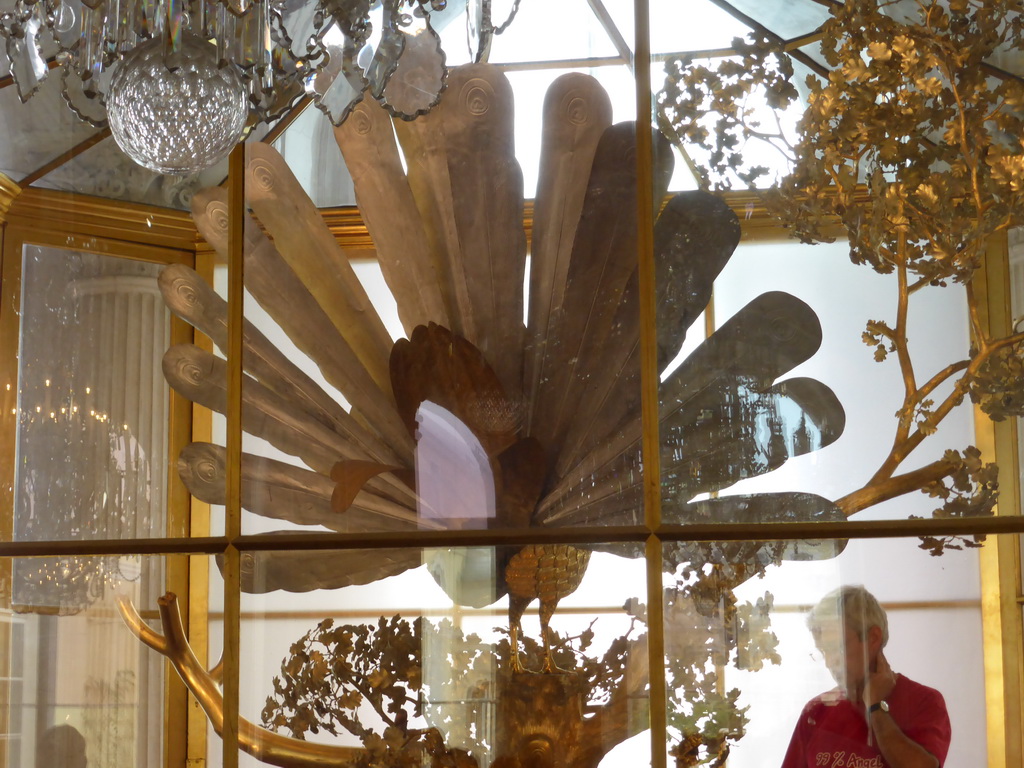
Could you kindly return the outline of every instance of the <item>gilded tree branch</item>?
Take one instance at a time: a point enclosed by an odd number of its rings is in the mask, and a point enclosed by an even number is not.
[[[223,695],[218,685],[194,655],[185,635],[177,605],[177,597],[172,593],[168,593],[158,600],[163,636],[146,625],[130,601],[124,598],[119,601],[119,610],[127,626],[143,643],[165,656],[205,711],[216,733],[221,736],[224,726]],[[354,766],[363,750],[312,743],[283,736],[257,726],[240,717],[238,725],[239,748],[261,761],[284,768],[318,768]]]
[[[857,490],[837,500],[836,504],[848,517],[866,508],[911,492],[918,491],[929,484],[948,476],[955,467],[954,463],[944,460],[939,460],[919,469],[900,475],[872,482]]]
[[[927,398],[935,389],[952,376],[959,371],[966,370],[970,364],[970,360],[963,360],[948,365],[936,374],[918,389],[918,395],[920,399]]]
[[[897,310],[895,332],[893,340],[898,360],[904,387],[904,401],[899,420],[896,442],[905,439],[912,423],[914,409],[919,402],[913,364],[908,348],[907,337],[907,320],[909,299],[905,234],[901,230],[898,241],[898,254],[897,275],[898,283]]]

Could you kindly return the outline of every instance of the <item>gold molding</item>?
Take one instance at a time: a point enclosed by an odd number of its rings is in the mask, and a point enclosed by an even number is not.
[[[194,252],[197,239],[196,229],[188,212],[45,189],[27,188],[15,199],[7,217],[8,223],[30,231],[55,232],[123,241],[132,243]]]
[[[0,225],[6,221],[28,231],[49,232],[106,238],[148,246],[166,247],[208,255],[215,253],[197,232],[189,212],[65,192],[35,188],[23,189],[0,173]],[[375,258],[375,245],[358,208],[354,206],[339,206],[320,209],[322,217],[341,247],[353,258]],[[745,240],[786,239],[790,235],[771,217],[757,192],[726,192],[723,197],[740,219]],[[534,216],[534,202],[528,199],[523,206],[524,225],[528,242],[531,238]]]
[[[375,250],[374,244],[359,210],[353,206],[346,206],[321,209],[321,214],[335,238],[344,249],[352,251],[360,251]]]
[[[375,259],[376,248],[358,208],[354,206],[338,206],[319,209],[322,217],[338,243],[353,259]],[[221,256],[197,233],[195,245],[196,257],[209,257],[216,263],[222,263]]]
[[[353,259],[375,259],[376,247],[358,208],[354,206],[338,206],[320,209],[321,216],[339,244]],[[723,197],[739,218],[743,232],[744,241],[781,240],[791,239],[791,235],[770,215],[758,193],[744,191],[723,193]],[[527,243],[531,242],[534,217],[534,200],[526,200],[524,204],[523,219]],[[215,255],[214,250],[200,236],[196,245],[197,255]],[[837,226],[836,235],[842,236],[841,228]]]
[[[721,195],[740,220],[744,240],[792,239],[791,235],[769,213],[759,193],[750,191],[730,191]],[[319,209],[321,214],[340,245],[355,258],[374,258],[375,245],[358,208],[353,205]],[[524,202],[523,219],[527,242],[531,242],[535,208],[533,199]],[[837,222],[836,236],[841,237],[843,233]],[[210,250],[206,243],[201,243],[200,249]]]
[[[7,215],[15,200],[22,192],[22,188],[14,181],[2,173],[0,173],[0,225],[3,225],[7,220]]]
[[[1000,768],[1021,765],[1024,758],[1024,740],[1019,727],[1024,711],[1024,628],[1018,602],[1021,575],[1019,536],[1005,535],[991,538],[978,554],[982,589],[982,621],[987,723],[988,765]],[[1020,492],[1017,470],[1020,458],[1017,451],[1016,420],[992,421],[975,406],[976,443],[986,461],[995,461],[1001,470],[999,478],[1000,492],[996,515],[1014,517],[1021,515]],[[975,277],[976,295],[982,298],[979,314],[982,321],[994,335],[1001,336],[1010,332],[1013,324],[1010,300],[1008,245],[1006,233],[990,240],[983,265]]]
[[[23,189],[6,176],[0,173],[0,225],[6,221],[33,230],[103,237],[145,245],[175,248],[210,255],[214,251],[198,234],[189,212],[123,201],[31,187]],[[740,220],[745,240],[786,239],[791,237],[768,212],[759,193],[751,191],[729,191],[722,195]],[[374,258],[375,245],[358,208],[354,206],[339,206],[320,209],[321,214],[339,244],[355,258]],[[534,202],[528,199],[524,205],[524,224],[528,241],[532,233]]]
[[[17,329],[21,275],[21,262],[6,251],[2,216],[0,219],[0,371],[7,372],[0,380],[0,541],[13,539],[13,515],[4,511],[13,509],[13,489],[16,449],[15,417],[11,413],[16,403],[16,386],[12,386],[17,368]],[[4,557],[0,562],[0,582],[11,585],[12,571],[12,560]],[[11,628],[9,622],[1,622],[0,627],[0,648],[10,649]],[[7,651],[0,653],[0,675],[10,678],[11,654]],[[11,606],[11,590],[5,590],[6,594],[0,596],[0,612],[9,613]],[[9,733],[10,715],[9,708],[4,707],[0,715],[0,727]],[[9,768],[8,750],[4,749],[0,751],[0,768]],[[0,204],[0,215],[6,210],[6,205]],[[0,182],[7,178],[0,174]]]

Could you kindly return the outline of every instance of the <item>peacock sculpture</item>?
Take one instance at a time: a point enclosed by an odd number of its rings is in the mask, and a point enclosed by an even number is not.
[[[364,99],[335,133],[406,336],[394,341],[319,213],[276,151],[264,144],[247,145],[245,246],[245,288],[348,403],[330,396],[250,323],[244,326],[243,429],[297,459],[293,464],[245,453],[241,465],[243,507],[256,515],[345,532],[631,524],[643,523],[636,201],[635,126],[611,123],[610,99],[592,77],[570,73],[553,82],[544,104],[541,166],[530,243],[523,226],[523,184],[513,145],[511,87],[498,68],[477,63],[453,69],[440,107],[412,122],[393,121],[378,103]],[[706,193],[686,192],[668,199],[655,227],[664,517],[667,523],[843,520],[831,501],[804,492],[719,496],[716,492],[834,442],[844,428],[844,410],[828,387],[810,378],[782,378],[817,351],[822,335],[814,311],[791,294],[766,292],[738,312],[677,366],[673,362],[688,330],[710,300],[713,282],[739,242],[739,222],[726,204]],[[427,567],[456,603],[485,606],[508,594],[513,670],[523,669],[518,654],[520,619],[529,601],[540,600],[545,671],[553,671],[549,622],[559,600],[577,588],[595,548],[632,558],[642,555],[642,544],[562,545],[498,546],[487,571],[434,554]],[[419,549],[385,548],[344,554],[267,552],[244,562],[243,589],[302,591],[369,583],[423,564]],[[805,559],[835,555],[833,547],[804,541],[711,545],[684,543],[666,545],[666,566],[730,563],[735,582],[783,558]],[[194,271],[173,265],[159,279],[168,307],[224,349],[227,335],[227,305]],[[195,403],[223,413],[226,405],[225,361],[197,345],[168,349],[163,368],[171,386]],[[225,449],[193,442],[179,455],[178,473],[194,497],[213,504],[224,502]],[[209,188],[195,196],[192,215],[203,237],[218,251],[227,253],[227,193]],[[673,161],[668,142],[654,133],[654,199],[665,198]]]

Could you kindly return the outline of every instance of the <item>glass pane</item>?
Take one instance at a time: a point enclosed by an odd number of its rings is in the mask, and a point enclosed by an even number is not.
[[[703,0],[682,5],[671,0],[654,0],[650,5],[651,32],[650,49],[653,54],[660,54],[691,51],[719,50],[731,47],[732,39],[745,35],[750,30],[746,24],[734,18],[718,5]],[[611,0],[606,3],[613,16],[625,27],[624,34],[633,46],[632,22],[625,19],[633,13],[633,4],[627,0]]]
[[[705,762],[728,750],[729,766],[807,766],[877,762],[882,738],[877,729],[869,736],[863,696],[871,705],[886,700],[891,718],[910,739],[949,765],[985,760],[985,676],[977,550],[948,551],[940,558],[930,556],[915,538],[815,543],[820,556],[828,549],[841,554],[812,561],[793,559],[799,543],[734,542],[706,545],[680,543],[664,547],[667,563],[679,567],[665,582],[665,629],[670,685],[669,716],[676,755],[689,750]],[[845,588],[839,610],[833,590]],[[873,674],[865,694],[865,665]],[[858,595],[862,589],[878,601]],[[880,619],[876,604],[888,618]]]
[[[688,60],[671,56],[652,63],[652,85],[659,128],[672,140],[680,159],[671,189],[717,188],[721,185],[738,192],[747,188],[763,190],[779,183],[791,170],[793,153],[786,141],[792,142],[797,124],[807,107],[807,78],[817,75],[803,59],[792,61],[793,101],[772,110],[772,98],[759,86],[741,99],[723,99],[717,106],[713,103],[727,87],[738,87],[730,70],[752,66],[749,61],[734,56]],[[743,218],[758,221],[766,214],[770,222],[770,211],[762,211],[754,200],[744,200]],[[822,66],[820,46],[814,45],[799,50]],[[744,136],[739,123],[767,137],[763,141]],[[756,167],[763,170],[751,180],[747,175]],[[730,112],[729,118],[720,123],[722,112]],[[697,83],[684,81],[692,74]],[[719,149],[725,150],[723,155],[714,154]],[[717,145],[721,131],[722,147]],[[722,82],[711,82],[720,75]],[[710,73],[699,77],[696,72]]]
[[[757,0],[730,0],[730,6],[783,39],[788,40],[812,33],[830,17],[829,11],[826,5],[818,3],[814,0],[797,0],[785,3],[761,2]]]
[[[46,765],[128,768],[141,765],[160,766],[164,761],[165,669],[162,657],[139,642],[119,615],[117,599],[126,598],[148,619],[156,616],[157,596],[163,593],[165,564],[159,557],[125,557],[119,558],[70,557],[5,559],[0,566],[6,574],[13,572],[13,592],[4,590],[0,607],[0,729],[5,735],[2,746],[5,765],[17,768]]]
[[[377,753],[399,750],[410,759],[430,744],[437,754],[455,758],[463,749],[466,768],[545,758],[548,765],[642,765],[648,763],[647,704],[645,689],[645,626],[622,607],[642,599],[645,582],[642,561],[565,545],[429,550],[369,550],[247,554],[244,571],[247,586],[261,590],[291,586],[294,575],[315,570],[322,588],[298,594],[280,590],[243,597],[241,717],[275,731],[276,736],[263,736],[264,748],[287,749],[280,739],[302,733],[312,749],[365,748]],[[519,672],[515,670],[510,645],[510,612],[521,617]],[[553,610],[548,637],[553,674],[536,674],[546,664],[540,612]],[[216,622],[212,623],[211,646],[218,645]],[[259,765],[249,755],[242,755],[243,766]]]
[[[1009,284],[1011,316],[1015,323],[1019,323],[1019,318],[1024,317],[1024,231],[1020,228],[1013,228],[1008,233]],[[1016,427],[1018,465],[1017,467],[1019,488],[1024,489],[1024,461],[1019,460],[1024,454],[1024,420],[1016,418]],[[1021,594],[1024,594],[1024,574],[1020,574],[1022,579],[1020,586]],[[1018,502],[1024,507],[1024,497]],[[1024,554],[1024,540],[1021,545]]]
[[[68,110],[60,99],[60,77],[49,77],[34,96],[26,103],[21,103],[15,86],[0,89],[0,172],[17,181],[34,172],[76,144],[96,133],[97,129],[79,120]],[[0,56],[5,61],[7,56]]]
[[[556,163],[557,159],[543,152],[546,127],[545,116],[545,97],[554,82],[571,71],[596,78],[607,93],[611,104],[612,123],[634,120],[636,112],[634,80],[628,66],[606,66],[592,69],[513,71],[506,73],[515,97],[515,142],[516,156],[523,174],[524,197],[528,200],[536,198],[540,176],[550,175],[550,170],[541,166]]]
[[[590,4],[584,0],[563,0],[554,4],[523,3],[507,29],[493,38],[489,61],[496,64],[529,61],[575,60],[588,58],[621,56],[623,52],[617,48],[613,35],[621,35],[621,30],[607,30],[600,23]],[[493,6],[492,24],[499,26],[505,21],[511,3],[497,1]]]
[[[162,175],[139,165],[126,156],[112,138],[108,138],[54,170],[39,181],[38,187],[186,211],[194,193],[204,186],[221,183],[227,175],[227,160],[199,173],[182,176]]]
[[[160,355],[170,341],[170,317],[162,302],[156,279],[161,265],[49,247],[25,246],[22,262],[21,318],[17,388],[17,452],[13,533],[15,540],[104,539],[164,536],[166,528],[168,417],[169,390],[160,371]]]
[[[351,206],[356,204],[352,182],[344,165],[334,137],[333,126],[321,111],[310,105],[273,144],[284,157],[309,196],[318,207],[339,206]]]
[[[800,53],[808,57],[821,67],[827,67],[827,62],[822,52],[820,45],[815,44],[811,44],[798,49]]]
[[[878,363],[862,339],[868,322],[892,314],[897,294],[895,279],[850,262],[847,244],[807,246],[791,242],[739,244],[738,220],[722,201],[694,192],[688,209],[679,208],[679,217],[689,216],[690,241],[664,241],[661,323],[673,328],[678,318],[694,319],[710,300],[713,281],[713,320],[689,326],[696,348],[676,356],[676,346],[665,349],[663,370],[662,462],[666,521],[749,522],[832,520],[855,514],[880,518],[930,516],[943,502],[913,487],[891,499],[872,495],[886,475],[874,478],[898,435],[895,414],[904,398],[904,383],[893,357]],[[915,297],[912,331],[917,370],[936,371],[949,364],[957,350],[968,350],[968,319],[963,289],[951,286],[922,288]],[[973,414],[969,403],[955,407],[906,463],[907,471],[943,458],[945,450],[974,444]],[[948,385],[935,395],[938,402],[950,392]],[[865,507],[864,496],[879,501]]]
[[[227,367],[226,363],[228,270],[226,264],[226,194],[221,190],[222,206],[215,215],[217,230],[222,235],[224,258],[205,260],[201,266],[203,273],[212,275],[211,284],[195,270],[182,265],[175,265],[162,272],[160,280],[166,302],[175,312],[198,331],[194,343],[176,345],[165,351],[163,363],[164,376],[175,391],[190,401],[193,412],[192,442],[177,454],[175,482],[182,483],[192,497],[193,518],[192,535],[224,536],[227,480],[226,447]],[[216,242],[212,230],[202,230],[210,243]]]
[[[935,210],[914,207],[909,198],[951,188],[972,152],[968,145],[932,140],[974,119],[985,125],[994,115],[963,100],[944,114],[939,92],[921,84],[944,80],[932,68],[960,33],[935,41],[913,5],[865,9],[866,17],[842,4],[833,4],[834,24],[818,44],[831,76],[805,77],[783,51],[752,42],[739,58],[705,62],[669,61],[665,88],[658,96],[661,120],[711,189],[745,191],[719,200],[718,227],[695,215],[692,241],[664,242],[662,290],[671,297],[662,309],[662,328],[712,305],[706,322],[709,339],[675,369],[663,368],[662,440],[666,506],[680,523],[695,519],[745,521],[982,516],[991,514],[997,493],[997,468],[977,445],[973,416],[998,420],[1019,415],[1019,340],[987,329],[984,292],[974,283],[986,249],[1003,227],[986,223],[981,212],[1017,194],[993,175],[962,182],[978,192],[965,198],[934,196]],[[965,17],[971,36],[963,50],[976,57],[1016,43],[998,36],[990,38]],[[974,78],[973,65],[955,56],[979,100],[1000,100],[1005,81]],[[818,249],[773,241],[778,233],[758,229],[759,206],[785,230]],[[896,129],[884,105],[892,92],[900,92],[908,120]],[[739,228],[721,201],[727,199],[735,210],[750,245],[737,247]],[[902,214],[886,219],[880,206],[899,197]],[[926,62],[911,76],[895,49],[912,50],[905,62]],[[993,151],[1018,151],[994,131]],[[804,101],[816,105],[795,122]],[[921,54],[934,44],[937,59]]]
[[[314,525],[349,531],[635,522],[639,517],[639,401],[636,395],[637,348],[633,130],[630,123],[614,124],[611,100],[596,78],[574,72],[554,79],[543,117],[537,196],[532,219],[532,252],[527,253],[522,173],[514,151],[513,91],[506,76],[493,69],[477,66],[454,70],[441,108],[412,122],[394,121],[373,101],[364,100],[337,132],[378,260],[339,244],[286,159],[266,144],[248,144],[247,196],[254,215],[247,225],[243,491],[246,533]],[[226,193],[214,187],[196,194],[192,211],[199,230],[221,255],[226,253]],[[217,505],[223,498],[194,482],[208,479],[195,461],[223,467],[223,445],[214,434],[213,445],[191,448],[185,461],[190,491],[200,500]],[[197,368],[209,373],[223,368],[218,352],[195,351]],[[658,184],[666,185],[671,163],[659,155]],[[218,405],[177,384],[177,389],[206,407]],[[618,97],[625,101],[626,83],[612,71]],[[186,318],[200,329],[211,317]],[[616,455],[602,455],[613,438]]]

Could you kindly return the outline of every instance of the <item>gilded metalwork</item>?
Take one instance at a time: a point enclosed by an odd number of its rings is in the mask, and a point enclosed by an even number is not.
[[[555,668],[552,660],[549,623],[560,600],[577,589],[586,570],[590,557],[590,551],[567,545],[531,545],[523,548],[510,558],[504,574],[509,594],[510,642],[512,646],[511,664],[516,671],[523,671],[519,651],[519,635],[522,630],[521,619],[527,605],[535,599],[540,600],[540,623],[545,653],[542,672],[554,672]]]
[[[653,530],[660,526],[664,518],[662,504],[662,428],[660,424],[662,401],[659,389],[659,372],[664,356],[659,343],[659,323],[669,320],[659,318],[658,291],[667,275],[657,273],[655,239],[656,201],[660,203],[655,174],[655,149],[647,131],[637,136],[637,248],[639,292],[641,421],[643,430],[642,455],[645,466],[643,492],[644,523]],[[646,543],[645,552],[647,595],[652,615],[649,641],[651,706],[651,752],[652,768],[665,768],[669,741],[666,729],[668,718],[668,694],[665,669],[664,623],[662,595],[663,552],[653,537]],[[650,94],[652,93],[649,3],[644,0],[634,0],[636,56],[634,60],[635,98],[638,125],[654,125]],[[710,291],[704,304],[711,301]]]
[[[15,199],[22,191],[21,187],[11,179],[0,172],[0,228],[7,220],[7,216],[12,204]]]
[[[228,465],[225,475],[225,534],[230,540],[241,535],[241,483],[242,423],[244,276],[245,166],[245,147],[240,143],[232,150],[229,161],[228,217],[228,304],[226,322],[227,342],[225,350],[227,357],[225,414],[227,418],[227,443],[226,450]],[[223,555],[224,649],[220,671],[222,684],[226,690],[237,690],[240,682],[240,625],[239,616],[241,600],[241,557],[237,548],[229,544]],[[238,751],[243,743],[238,696],[228,696],[224,704],[221,735],[224,768],[236,768],[238,764]]]
[[[855,522],[848,526],[838,522],[817,527],[816,523],[797,523],[795,531],[798,535],[879,536],[924,532],[934,535],[963,534],[980,531],[1020,531],[1020,520],[995,520],[978,523],[965,520],[952,522],[900,521]],[[765,531],[764,522],[751,520],[732,525],[720,538],[712,525],[665,527],[650,526],[661,536],[652,536],[648,544],[648,568],[651,581],[650,594],[656,594],[661,575],[662,541],[672,540],[761,538]],[[994,672],[994,677],[1005,681],[1007,690],[1015,685],[1019,689],[1020,655],[1014,651],[1013,642],[1019,642],[1019,611],[1008,610],[1006,602],[999,606],[996,600],[990,599],[986,606],[986,616],[1002,613],[1004,619],[1002,640],[998,641],[992,633],[987,634],[988,641],[1006,643],[996,646],[1005,666],[1001,672]],[[527,539],[543,539],[549,535],[570,541],[572,532],[514,532],[494,530],[475,532],[440,532],[431,542],[457,544],[472,541],[478,543],[510,543],[520,545]],[[419,532],[395,531],[366,536],[359,533],[341,534],[336,537],[317,541],[299,536],[291,544],[301,546],[304,542],[319,548],[357,543],[380,545],[388,543],[397,546],[415,546]],[[373,245],[360,216],[351,210],[330,212],[324,215],[336,240],[340,240],[350,249],[368,249]],[[753,234],[761,237],[780,232],[768,222],[763,210],[751,199],[744,200],[740,195],[732,195],[729,199],[734,209],[739,213],[745,237]],[[1000,574],[997,582],[1006,591],[1017,591],[1012,575],[1015,548],[1008,544],[996,570]],[[233,546],[241,550],[260,549],[262,539],[233,536],[229,537]],[[540,759],[552,749],[544,738],[539,737],[529,742],[529,749]],[[1011,708],[998,727],[1008,730],[1012,729],[1015,711]],[[602,533],[597,528],[584,531],[583,540],[599,541]],[[201,604],[192,608],[191,615],[202,620],[206,616]],[[147,233],[127,228],[126,235],[131,238],[144,238]],[[43,215],[31,211],[33,223],[43,224]],[[653,335],[645,334],[642,339],[653,349]],[[629,538],[633,541],[640,541],[644,535],[634,531]],[[115,232],[117,223],[111,220],[105,232]],[[1002,683],[994,683],[990,689],[994,694],[1001,690]],[[538,682],[531,685],[550,688],[554,683]],[[210,545],[211,551],[223,547],[221,542]],[[779,538],[787,535],[781,531],[768,534]],[[656,713],[662,698],[657,696],[654,703]],[[997,598],[1000,593],[989,591],[986,595]],[[655,740],[663,729],[655,728]],[[39,551],[47,550],[47,545],[40,544]],[[520,688],[524,691],[530,686],[522,683]],[[63,224],[59,222],[54,226],[58,231]],[[658,653],[652,645],[652,652],[658,659]],[[532,694],[524,693],[527,701]],[[111,205],[111,211],[121,208]],[[660,754],[656,745],[654,755]],[[5,293],[9,286],[5,279]],[[657,412],[652,418],[657,423]],[[576,548],[582,553],[590,551]],[[0,349],[5,347],[0,339]]]
[[[168,658],[175,670],[186,683],[207,714],[216,732],[222,735],[226,726],[224,697],[217,682],[198,661],[189,646],[178,609],[176,597],[170,594],[160,599],[159,604],[163,634],[158,633],[147,625],[128,601],[120,601],[119,606],[122,617],[129,628],[144,644]],[[256,726],[241,718],[232,727],[237,729],[237,744],[240,749],[269,764],[293,768],[297,766],[347,766],[353,764],[353,757],[360,754],[360,750],[322,745],[284,737]]]
[[[157,248],[195,252],[196,230],[188,214],[163,208],[120,202],[50,190],[29,188],[17,196],[8,213],[8,226],[20,228],[29,242],[40,242],[39,238],[53,238],[77,235],[82,237],[84,250],[90,237],[98,241],[115,240],[135,258],[147,260],[169,260]],[[146,256],[147,251],[160,255]]]
[[[1021,353],[1024,337],[1009,314],[1005,230],[1020,223],[1020,115],[1003,114],[1003,105],[1021,100],[1022,81],[993,64],[1018,54],[1024,45],[1014,3],[923,3],[891,16],[876,3],[853,0],[835,6],[822,29],[821,49],[828,68],[803,60],[826,77],[808,80],[809,106],[795,132],[771,121],[771,108],[752,122],[747,96],[759,92],[773,110],[797,101],[792,50],[762,28],[741,46],[742,66],[730,72],[731,63],[709,66],[683,58],[671,63],[665,89],[659,96],[663,122],[673,126],[677,139],[716,152],[703,176],[704,184],[747,186],[768,171],[749,164],[748,140],[764,140],[780,152],[785,165],[774,188],[762,194],[772,211],[805,242],[824,241],[835,235],[833,221],[842,221],[852,260],[897,276],[895,323],[869,320],[864,337],[880,361],[892,355],[897,361],[905,392],[889,454],[865,486],[838,501],[847,513],[919,489],[943,500],[936,517],[1019,514],[1018,475],[1007,467],[1019,467],[1013,421],[1021,415]],[[1021,761],[1021,611],[1008,597],[1020,590],[1019,547],[1000,539],[981,552],[984,581],[990,761],[1014,766]],[[907,340],[912,296],[921,289],[951,283],[965,285],[972,334],[970,349],[926,381],[920,377]],[[976,404],[977,444],[909,472],[899,470],[906,459],[967,395]],[[923,536],[922,546],[939,555],[945,546],[980,546],[976,536]],[[1001,468],[997,506],[994,460]]]
[[[1018,726],[1024,716],[1024,626],[1019,602],[1007,599],[1009,595],[1019,594],[1022,586],[1019,537],[1008,536],[989,541],[980,553],[982,592],[982,623],[984,635],[985,683],[989,760],[992,765],[1015,766],[1024,761],[1024,739]],[[993,335],[1004,335],[1013,329],[1007,244],[1005,236],[993,239],[987,250],[985,261],[976,281],[979,297],[983,299],[980,315],[981,321]],[[1002,467],[1020,467],[1015,419],[992,423],[976,408],[975,423],[978,445],[984,456]],[[1021,515],[1019,473],[1003,472],[1000,479],[1001,492],[997,515],[1014,517]]]

